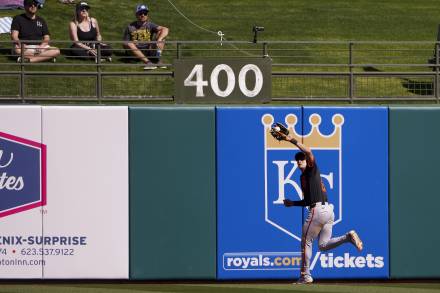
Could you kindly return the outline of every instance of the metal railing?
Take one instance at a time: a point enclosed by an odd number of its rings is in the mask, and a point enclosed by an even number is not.
[[[257,43],[240,41],[168,41],[161,60],[168,68],[151,71],[143,70],[143,64],[125,53],[121,42],[106,42],[113,47],[112,63],[101,58],[101,48],[97,46],[98,58],[87,60],[74,59],[69,54],[71,41],[54,41],[50,44],[57,47],[62,51],[56,62],[27,63],[25,59],[11,53],[12,43],[8,41],[0,41],[0,103],[41,101],[46,102],[75,102],[79,101],[91,103],[118,102],[174,102],[173,60],[177,58],[223,58],[268,57],[272,59],[272,101],[318,101],[352,103],[402,102],[433,103],[440,103],[440,92],[439,88],[440,74],[439,51],[439,43],[433,42],[354,42],[261,41]]]

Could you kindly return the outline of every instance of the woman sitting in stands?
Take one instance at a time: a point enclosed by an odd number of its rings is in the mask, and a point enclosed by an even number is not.
[[[100,46],[101,61],[106,60],[111,61],[112,50],[110,46],[99,42],[102,40],[99,27],[98,22],[95,18],[89,16],[89,11],[90,7],[87,2],[79,2],[75,7],[75,18],[70,22],[69,27],[70,36],[71,40],[75,42],[71,47],[71,55],[75,57],[84,58],[93,58],[97,62],[98,52],[98,46]],[[92,41],[97,41],[97,43],[93,43]]]

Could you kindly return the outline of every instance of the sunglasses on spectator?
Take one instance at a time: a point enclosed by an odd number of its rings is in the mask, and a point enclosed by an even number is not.
[[[30,7],[33,6],[37,7],[37,9],[39,4],[37,2],[33,2],[31,3],[26,3],[26,6]]]
[[[148,11],[144,10],[137,12],[138,17],[139,16],[144,15],[148,15]]]

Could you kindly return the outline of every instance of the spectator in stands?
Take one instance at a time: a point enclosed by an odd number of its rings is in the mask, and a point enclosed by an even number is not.
[[[150,21],[148,16],[149,10],[146,4],[140,4],[136,6],[135,12],[137,20],[129,24],[124,31],[124,48],[128,50],[131,54],[145,63],[144,70],[155,69],[158,67],[164,68],[160,60],[162,52],[164,48],[164,41],[170,30],[166,27],[157,25]],[[157,41],[157,43],[145,43],[145,42]]]
[[[75,14],[73,20],[70,22],[69,27],[70,39],[75,42],[71,47],[71,55],[76,57],[85,58],[93,58],[96,62],[98,54],[98,46],[100,46],[100,51],[101,57],[111,61],[112,50],[109,45],[102,43],[94,43],[90,41],[102,41],[102,38],[97,20],[89,15],[90,7],[87,2],[78,2],[75,7]]]
[[[55,61],[60,52],[58,48],[49,46],[50,37],[48,27],[46,21],[37,15],[38,8],[41,8],[44,1],[40,0],[24,0],[24,5],[25,13],[18,15],[14,17],[11,26],[11,38],[14,42],[14,52],[19,55],[17,62],[22,62],[21,57],[26,58],[22,61],[35,62],[39,62],[47,60],[51,60]],[[20,52],[22,47],[25,52]]]

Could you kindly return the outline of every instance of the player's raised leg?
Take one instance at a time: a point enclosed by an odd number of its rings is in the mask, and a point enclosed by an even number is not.
[[[363,243],[357,233],[353,230],[352,230],[347,233],[349,237],[352,244],[360,251],[363,249]]]

